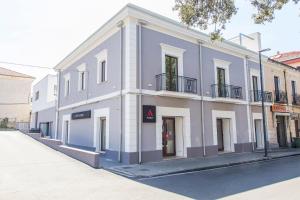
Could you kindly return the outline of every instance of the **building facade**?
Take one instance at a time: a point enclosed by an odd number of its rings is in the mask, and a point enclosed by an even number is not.
[[[267,112],[268,118],[268,128],[269,142],[271,147],[287,147],[291,146],[292,140],[295,137],[299,137],[300,98],[299,95],[300,90],[299,89],[300,72],[295,68],[270,59],[265,67],[265,71],[266,89],[273,92],[273,103],[271,107]]]
[[[249,50],[242,46],[229,41],[217,42],[212,43],[209,37],[201,32],[195,31],[167,18],[134,5],[128,4],[102,27],[64,59],[55,67],[58,72],[58,93],[56,137],[65,144],[100,152],[103,157],[126,163],[133,163],[157,161],[172,157],[194,157],[215,155],[232,152],[249,152],[259,148],[263,148],[263,133],[262,129],[261,100],[264,94],[268,111],[272,105],[272,90],[261,94],[258,58],[257,52]],[[263,65],[269,61],[263,56]]]
[[[16,128],[17,123],[28,123],[30,120],[30,112],[31,108],[30,99],[31,89],[31,85],[34,79],[33,77],[17,72],[3,68],[0,68],[0,115],[1,127],[7,126],[11,128]]]
[[[278,54],[272,57],[272,59],[282,63],[285,64],[289,65],[295,68],[300,69],[300,51],[294,51],[290,52],[282,53],[278,52]]]
[[[40,129],[43,136],[52,138],[56,138],[55,134],[56,132],[55,127],[56,129],[56,113],[57,91],[57,75],[47,75],[37,83],[33,87],[32,107],[31,124],[31,129]]]

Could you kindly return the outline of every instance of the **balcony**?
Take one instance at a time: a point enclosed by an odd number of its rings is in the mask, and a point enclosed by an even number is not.
[[[295,95],[294,93],[293,98],[292,104],[295,105],[300,105],[300,95],[296,94]]]
[[[213,84],[212,86],[211,84],[212,96],[214,98],[218,98],[216,97],[223,98],[241,99],[243,99],[242,92],[242,87],[238,86],[222,84]]]
[[[254,102],[261,102],[262,100],[263,95],[262,94],[261,90],[252,90],[251,93],[251,101]],[[265,91],[264,94],[264,102],[272,102],[273,98],[272,96],[272,92]]]
[[[189,93],[196,94],[197,92],[197,79],[183,76],[172,76],[162,73],[164,74],[160,74],[156,75],[156,90],[159,91],[163,90],[166,91],[180,92],[185,93]]]
[[[286,104],[287,102],[287,93],[283,91],[281,91],[277,90],[279,91],[274,91],[274,101],[275,103],[279,103]]]

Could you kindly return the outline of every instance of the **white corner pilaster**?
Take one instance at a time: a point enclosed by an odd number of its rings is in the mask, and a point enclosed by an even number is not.
[[[125,91],[132,91],[136,90],[137,86],[137,19],[131,18],[130,17],[125,20]],[[124,136],[125,152],[136,152],[137,150],[137,95],[135,94],[125,93],[125,105],[124,109],[125,111],[125,116],[124,120],[125,120],[124,126],[125,130]]]

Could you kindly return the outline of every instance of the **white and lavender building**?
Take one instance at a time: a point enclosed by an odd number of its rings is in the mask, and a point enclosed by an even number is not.
[[[43,137],[56,138],[55,132],[56,124],[56,117],[57,111],[56,113],[57,97],[57,75],[50,75],[50,74],[46,76],[33,86],[32,107],[31,119],[30,128],[33,129],[39,129]]]
[[[257,52],[252,51],[242,46],[229,41],[217,42],[212,43],[207,35],[189,28],[177,22],[134,5],[128,4],[92,35],[66,57],[55,68],[58,73],[58,101],[56,114],[52,121],[57,122],[55,138],[60,140],[65,144],[100,152],[103,157],[126,163],[133,163],[159,161],[171,156],[178,157],[197,157],[215,155],[226,152],[248,152],[262,144],[255,144],[257,133],[261,134],[261,110],[258,93],[249,91],[259,90],[259,68]],[[39,113],[37,123],[47,121],[42,119],[41,115],[50,116],[45,109],[34,109]]]

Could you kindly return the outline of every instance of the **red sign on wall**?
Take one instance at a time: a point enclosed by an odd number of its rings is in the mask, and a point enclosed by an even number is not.
[[[155,123],[156,121],[156,107],[151,105],[143,105],[143,122],[146,123]]]
[[[271,106],[271,111],[274,112],[289,112],[286,106],[282,105],[277,105],[275,104]]]

